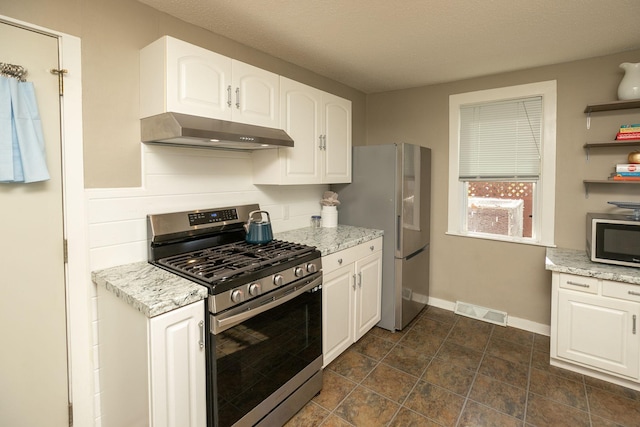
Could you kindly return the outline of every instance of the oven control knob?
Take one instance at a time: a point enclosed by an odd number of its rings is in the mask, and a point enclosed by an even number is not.
[[[294,273],[296,277],[302,277],[304,274],[304,269],[301,267],[296,267]]]
[[[255,296],[259,295],[261,291],[261,287],[259,283],[254,283],[249,286],[249,293],[251,296]]]
[[[232,302],[237,303],[242,302],[244,299],[244,293],[240,290],[236,289],[231,292],[231,298]]]
[[[278,286],[282,286],[284,283],[284,279],[282,275],[278,274],[274,276],[273,281],[274,285]]]
[[[316,265],[312,263],[308,263],[306,266],[307,272],[310,273],[314,273],[318,270],[317,269]]]

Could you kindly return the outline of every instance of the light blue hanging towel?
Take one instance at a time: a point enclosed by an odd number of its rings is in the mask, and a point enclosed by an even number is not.
[[[46,163],[46,156],[44,138],[33,83],[29,82],[21,82],[13,78],[0,76],[0,182],[22,182],[27,183],[48,180],[50,177]]]

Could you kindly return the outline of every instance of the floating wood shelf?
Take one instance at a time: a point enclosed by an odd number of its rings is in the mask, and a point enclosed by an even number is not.
[[[585,197],[588,198],[589,194],[589,186],[592,185],[640,185],[640,181],[626,181],[604,180],[585,180],[583,181],[585,188]]]
[[[627,109],[640,108],[640,98],[635,100],[630,100],[602,103],[587,105],[583,113],[589,114],[595,112],[607,111]]]
[[[583,147],[588,149],[589,148],[615,147],[634,146],[640,146],[640,140],[626,140],[622,141],[618,140],[612,140],[614,141],[596,142],[585,143]]]

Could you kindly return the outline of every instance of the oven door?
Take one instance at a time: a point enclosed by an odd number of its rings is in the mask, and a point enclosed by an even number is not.
[[[296,393],[308,382],[321,382],[322,353],[322,272],[313,275],[222,313],[210,316],[209,365],[210,394],[208,413],[210,424],[216,427],[224,427],[236,425],[251,426],[259,422]],[[288,402],[288,406],[303,405],[318,392],[319,388],[302,403]],[[296,396],[292,401],[300,401],[300,396]]]

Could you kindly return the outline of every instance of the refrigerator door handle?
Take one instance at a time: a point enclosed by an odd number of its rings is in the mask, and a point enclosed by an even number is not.
[[[397,251],[401,251],[402,224],[402,220],[400,215],[397,216],[396,231],[396,236],[397,248],[396,246]]]

